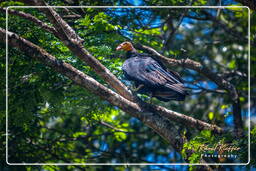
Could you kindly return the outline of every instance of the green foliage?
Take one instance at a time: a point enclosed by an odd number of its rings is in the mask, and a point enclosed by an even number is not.
[[[9,162],[76,163],[110,162],[117,163],[134,162],[138,163],[151,162],[181,162],[200,163],[203,152],[201,148],[203,144],[213,148],[219,143],[229,143],[241,147],[239,158],[236,162],[247,162],[247,137],[236,139],[231,135],[216,135],[207,130],[197,131],[177,123],[180,130],[186,130],[183,135],[188,140],[183,146],[182,152],[178,154],[157,134],[137,120],[126,114],[118,108],[99,98],[90,92],[76,85],[65,77],[37,61],[31,60],[30,56],[10,47],[9,51],[8,82],[9,89],[8,94]],[[217,19],[227,25],[227,31],[220,24],[204,19],[206,17],[202,9],[189,9],[186,14],[203,19],[199,20],[184,18],[182,24],[174,33],[169,43],[164,47],[163,39],[175,29],[184,9],[118,9],[118,13],[113,9],[99,9],[87,8],[85,9],[70,9],[69,14],[76,13],[82,16],[77,19],[65,19],[84,40],[84,47],[122,81],[124,81],[121,67],[124,60],[122,52],[115,52],[116,46],[123,41],[128,40],[150,46],[165,55],[179,59],[188,57],[202,63],[214,72],[221,74],[232,71],[237,71],[247,74],[248,47],[246,38],[247,34],[247,9],[232,8],[228,10],[220,10]],[[232,102],[226,91],[222,93],[214,93],[216,85],[198,73],[180,67],[171,69],[180,73],[188,84],[201,85],[213,91],[206,91],[195,88],[185,102],[173,102],[163,103],[153,98],[153,103],[161,105],[168,108],[225,128],[234,128],[227,120],[233,115],[232,108]],[[57,58],[71,64],[78,69],[94,78],[101,83],[109,87],[90,67],[73,55],[70,51],[61,41],[32,22],[10,14],[9,22],[9,29],[46,50]],[[227,78],[239,91],[242,110],[246,114],[248,98],[247,94],[248,88],[247,78],[236,76]],[[0,154],[4,154],[5,136],[5,91],[0,91],[0,114],[0,132]],[[88,168],[84,166],[69,166],[65,168],[57,166],[44,166],[36,168],[31,166],[17,167],[18,170],[60,170],[64,169],[69,170]],[[186,0],[168,0],[149,1],[145,0],[145,5],[188,5]],[[33,15],[44,22],[49,24],[47,18],[35,9],[16,9]],[[108,1],[80,1],[81,5],[111,5]],[[193,2],[193,5],[217,5],[212,1],[201,0]],[[255,152],[256,136],[255,127],[251,132],[252,151]],[[255,42],[256,24],[251,22],[251,40]],[[1,2],[0,6],[23,5],[19,2],[8,1]],[[256,60],[254,44],[251,49],[252,68],[255,67]],[[0,13],[0,27],[5,28],[5,14]],[[51,5],[68,5],[63,1],[47,1]],[[1,58],[0,73],[5,73],[5,59]],[[4,44],[0,44],[0,55],[5,56],[5,49]],[[129,5],[128,1],[114,2],[119,5]],[[118,167],[117,170],[132,170],[133,168]],[[67,13],[62,9],[56,9],[63,16]],[[224,159],[207,162],[230,162]],[[256,70],[252,69],[251,76],[255,78]],[[1,81],[0,85],[4,90],[5,82]],[[252,21],[256,21],[255,12],[252,16]],[[1,80],[5,80],[5,75],[1,74]],[[253,83],[251,91],[255,92],[255,87]],[[256,166],[255,159],[250,166]],[[148,99],[148,96],[139,96],[144,99]],[[1,161],[4,161],[5,156],[1,155]],[[90,167],[89,170],[101,169]],[[241,34],[234,36],[233,32]],[[213,15],[218,11],[212,10]],[[157,22],[163,23],[158,27]],[[190,166],[190,170],[197,169]],[[167,23],[171,16],[172,21]],[[211,154],[215,152],[206,151]]]
[[[204,152],[201,150],[201,146],[204,144],[206,144],[212,146],[217,145],[215,144],[219,142],[219,139],[215,139],[215,137],[210,134],[212,133],[208,130],[202,130],[199,135],[195,137],[188,142],[184,143],[182,153],[183,156],[188,159],[190,163],[200,163],[201,158],[201,154]],[[191,155],[189,156],[185,153],[187,153],[187,151],[193,151]],[[212,152],[211,150],[210,152]]]

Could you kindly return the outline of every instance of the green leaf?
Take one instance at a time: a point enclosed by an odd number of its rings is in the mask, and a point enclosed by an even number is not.
[[[208,116],[209,120],[212,120],[214,117],[214,113],[213,112],[209,112]]]

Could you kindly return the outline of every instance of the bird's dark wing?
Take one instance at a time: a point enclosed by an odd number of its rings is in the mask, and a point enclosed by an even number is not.
[[[126,60],[123,66],[123,71],[124,69],[125,74],[128,78],[129,79],[153,88],[164,88],[162,89],[170,90],[181,93],[181,94],[185,94],[186,92],[180,77],[175,74],[171,72],[166,71],[158,62],[153,59],[149,57],[133,57],[135,58],[130,58]]]
[[[146,72],[143,72],[143,77],[146,79],[151,80],[151,83],[156,85],[157,86],[168,88],[180,93],[183,94],[185,90],[183,84],[180,80],[181,80],[181,78],[171,72],[169,72],[165,70],[155,61],[152,61],[151,59],[150,64],[149,63],[146,67]]]

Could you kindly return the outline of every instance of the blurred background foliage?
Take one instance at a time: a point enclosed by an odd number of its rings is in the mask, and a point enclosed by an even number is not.
[[[213,146],[220,142],[234,144],[242,148],[236,160],[223,159],[209,162],[247,162],[247,136],[242,139],[235,139],[230,135],[217,136],[208,131],[200,131],[188,128],[176,122],[177,127],[183,136],[188,140],[184,145],[182,153],[178,153],[157,134],[138,120],[131,117],[112,105],[76,85],[71,81],[35,60],[31,60],[30,56],[19,51],[14,48],[9,48],[8,82],[9,90],[8,95],[9,159],[10,163],[121,163],[177,163],[186,162],[197,163],[200,159],[200,153],[197,148],[204,143]],[[126,40],[150,46],[163,54],[177,59],[188,58],[198,61],[233,83],[239,92],[245,129],[245,134],[248,129],[248,108],[251,107],[252,127],[251,132],[252,154],[256,152],[255,104],[256,56],[255,45],[256,17],[255,12],[250,12],[245,8],[213,9],[196,9],[122,8],[70,8],[66,9],[55,9],[75,30],[84,40],[84,46],[113,73],[126,84],[131,84],[124,80],[121,69],[125,54],[121,52],[115,52],[116,45]],[[190,91],[191,95],[183,102],[173,102],[163,103],[153,98],[154,103],[222,127],[232,130],[234,126],[230,96],[213,82],[194,71],[180,67],[172,69],[180,73]],[[9,15],[9,30],[40,46],[59,59],[67,62],[106,85],[90,68],[71,53],[57,38],[43,30],[33,23],[17,16]],[[100,0],[52,1],[48,0],[49,5],[152,5],[219,5],[219,1],[211,1],[201,0],[189,2],[185,0],[170,0],[110,1]],[[1,146],[0,150],[1,160],[0,170],[67,170],[87,168],[91,170],[100,170],[104,167],[74,166],[6,166],[5,158],[5,81],[1,81],[0,132]],[[251,106],[248,106],[248,15],[251,15]],[[143,169],[159,169],[163,170],[176,169],[186,170],[189,166],[139,166]],[[1,80],[5,80],[5,44],[1,44]],[[49,23],[45,16],[35,9],[14,9],[32,14],[44,22]],[[15,1],[0,2],[1,7],[25,5]],[[255,156],[252,160],[249,166],[236,166],[235,169],[256,168]],[[136,170],[136,167],[115,166],[116,170]],[[0,26],[5,29],[5,14],[0,13]],[[222,0],[221,5],[237,5],[236,1]],[[194,149],[197,153],[187,156],[184,151]],[[114,170],[110,166],[103,169]],[[222,169],[231,169],[230,165]],[[149,97],[142,96],[146,101]]]

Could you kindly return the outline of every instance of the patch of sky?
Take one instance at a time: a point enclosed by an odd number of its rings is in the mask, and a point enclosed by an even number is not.
[[[179,162],[177,163],[182,162],[180,163],[185,162],[182,159],[181,155],[177,152],[174,151],[172,152],[167,156],[161,155],[149,154],[146,156],[146,160],[149,162],[160,163],[170,163],[171,160],[172,162],[175,158],[175,162]],[[176,166],[172,166],[169,168],[174,168],[172,169],[176,168]]]
[[[184,35],[180,34],[176,34],[175,37],[177,40],[184,40]]]
[[[203,43],[202,42],[201,38],[197,37],[196,39],[195,37],[194,43],[195,45],[199,45]]]
[[[187,23],[183,23],[182,22],[181,27],[187,29],[192,29],[194,26],[191,24]]]
[[[133,126],[134,125],[140,122],[139,120],[135,118],[131,118],[129,121],[129,125]]]
[[[198,86],[195,85],[190,83],[184,83],[185,87],[193,89],[198,89]]]
[[[252,171],[256,171],[255,167],[254,170],[250,169],[247,168],[249,167],[243,166],[234,166],[232,169],[232,170],[237,171],[248,171],[248,170]]]
[[[183,22],[182,20],[181,27],[182,27],[186,29],[192,29],[193,28],[193,24],[195,23],[193,19],[185,17],[184,16]]]
[[[123,16],[127,15],[127,9],[121,8],[109,8],[106,13],[110,15]]]
[[[147,141],[145,144],[145,146],[150,148],[150,147],[154,146],[154,141]]]
[[[157,162],[162,163],[169,163],[168,159],[166,159],[168,158],[162,155],[158,155],[157,158]]]
[[[254,106],[252,106],[250,112],[251,116],[256,116],[256,107]]]
[[[232,111],[232,106],[222,109],[224,114],[227,115],[231,113]]]
[[[133,39],[133,33],[127,29],[120,29],[120,33],[124,36],[131,40]]]
[[[185,87],[192,89],[192,92],[195,93],[200,93],[202,91],[202,88],[207,89],[210,90],[214,90],[218,88],[218,87],[214,82],[210,81],[199,81],[199,82],[195,84],[189,83],[184,83]],[[188,77],[184,77],[183,80],[190,82],[194,81],[193,77],[187,76]],[[203,87],[201,88],[199,87]]]
[[[170,166],[166,165],[162,166],[153,165],[148,167],[150,168],[148,169],[153,170],[157,170],[166,171],[175,170],[182,171],[186,171],[188,170],[188,166],[176,165],[168,165]],[[144,168],[143,171],[145,170],[146,171]]]
[[[248,118],[249,116],[248,110],[246,108],[245,110],[241,110],[241,116],[244,118]]]
[[[189,69],[184,70],[186,71],[190,74],[193,75],[197,75],[198,73],[196,71]]]
[[[256,171],[256,168],[252,167],[251,166],[250,171]],[[244,168],[248,170],[247,166],[240,166],[240,167]],[[238,165],[237,167],[239,167]]]
[[[173,151],[169,153],[168,157],[171,159],[175,158],[175,159],[179,161],[180,160],[182,160],[182,158],[180,154],[181,153],[175,152],[177,151]]]
[[[151,10],[147,9],[143,9],[137,8],[139,9],[131,9],[130,12],[131,13],[134,15],[134,20],[133,22],[139,26],[144,26],[153,27],[160,26],[161,22],[162,23],[159,16],[152,16],[153,12]]]
[[[184,18],[182,22],[183,23],[191,24],[195,24],[197,20],[191,19],[193,18],[185,17]],[[190,13],[192,17],[193,16],[195,16],[195,14],[196,13]],[[193,14],[194,14],[194,15],[193,15]]]
[[[202,30],[202,33],[205,34],[211,34],[209,33],[213,32],[214,29],[212,28],[206,28]]]
[[[103,141],[102,142],[101,140],[99,149],[102,151],[107,151],[109,148],[107,143]]]
[[[100,143],[99,140],[97,140],[93,141],[93,143],[94,147],[99,148],[100,147]],[[92,156],[96,157],[94,156],[98,156],[102,153],[99,151],[95,151],[97,152],[93,152]]]
[[[120,109],[116,106],[112,107],[116,110],[118,110]]]
[[[154,16],[154,18],[152,18],[152,11],[149,9],[142,9],[138,8],[134,9],[128,8],[120,8],[112,9],[114,8],[109,8],[106,13],[108,15],[113,17],[117,17],[133,16],[131,19],[134,21],[129,23],[125,26],[122,26],[123,28],[119,30],[121,34],[131,40],[133,39],[133,35],[131,31],[129,31],[129,27],[130,28],[132,23],[136,23],[134,24],[137,25],[138,30],[140,27],[138,26],[147,26],[150,28],[152,28],[159,27],[162,23],[160,16]],[[139,2],[135,2],[138,4],[139,4]],[[122,25],[122,23],[119,24]],[[129,19],[128,17],[127,19]]]
[[[146,157],[146,161],[151,162],[156,162],[155,159],[155,154],[148,154]]]
[[[202,62],[203,60],[205,64],[206,63],[208,63],[204,61],[206,60],[208,60],[209,62],[208,56],[204,55],[202,55],[201,58]]]
[[[156,16],[156,17],[151,23],[151,27],[160,27],[162,25],[163,21],[162,22],[160,16]]]
[[[112,158],[111,163],[118,163],[117,159],[113,159]]]
[[[144,1],[142,0],[127,0],[128,3],[134,6],[141,6],[145,5]]]
[[[227,126],[233,127],[234,125],[233,119],[233,115],[228,115],[225,119],[224,121]]]
[[[210,81],[199,81],[197,84],[201,87],[208,89],[213,90],[217,89],[218,87],[214,82]]]
[[[205,9],[205,11],[206,11],[213,16],[216,16],[218,9]]]
[[[137,148],[138,144],[137,142],[134,142],[131,144],[132,148]]]
[[[189,82],[195,81],[193,80],[195,79],[191,76],[185,76],[187,77],[182,77],[183,80]]]
[[[199,97],[196,95],[191,95],[190,98],[193,99],[197,99]]]
[[[115,150],[116,153],[121,153],[121,149],[118,148],[116,149]]]
[[[223,2],[222,0],[222,5],[227,5],[234,4],[238,4],[238,2],[233,0],[224,0]]]

